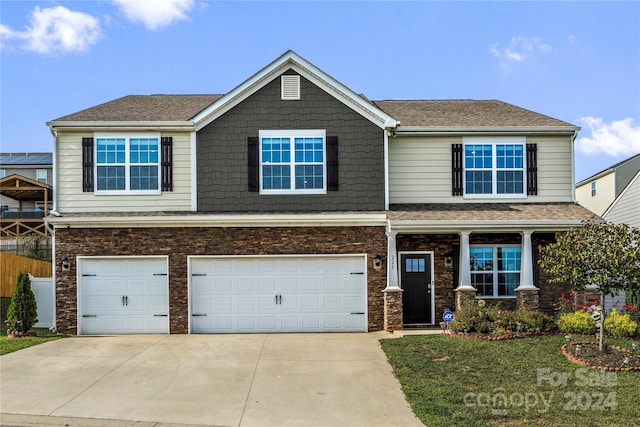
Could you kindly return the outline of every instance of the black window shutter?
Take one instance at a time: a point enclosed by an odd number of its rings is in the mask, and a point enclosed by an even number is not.
[[[251,136],[247,138],[248,150],[248,192],[259,192],[259,138]]]
[[[462,144],[452,144],[452,196],[463,196],[463,167]]]
[[[537,180],[537,144],[532,143],[530,144],[526,144],[527,158],[527,195],[538,195]]]
[[[161,179],[161,191],[165,191],[169,192],[173,191],[173,184],[172,153],[172,137],[161,137],[161,171],[162,175]]]
[[[82,137],[82,168],[83,182],[82,186],[83,192],[94,192],[94,147],[94,139],[91,137]]]
[[[327,191],[339,191],[338,156],[338,136],[328,136],[327,139],[326,149],[327,163]]]

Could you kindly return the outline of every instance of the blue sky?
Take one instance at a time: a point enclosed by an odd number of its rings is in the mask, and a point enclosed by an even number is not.
[[[169,0],[31,1],[1,0],[0,5],[0,148],[1,152],[51,151],[53,140],[44,122],[127,94],[226,93],[290,48],[353,90],[374,99],[498,99],[582,126],[576,145],[576,180],[580,180],[640,151],[640,2],[451,2],[289,1],[277,2]]]

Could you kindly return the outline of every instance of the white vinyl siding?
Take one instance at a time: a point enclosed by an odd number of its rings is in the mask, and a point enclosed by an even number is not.
[[[470,199],[452,195],[452,144],[461,144],[464,137],[434,136],[399,136],[389,139],[389,183],[391,204],[408,203],[470,203],[510,202],[514,199],[494,198]],[[571,138],[560,136],[526,137],[526,143],[537,143],[538,195],[519,199],[518,202],[534,202],[538,203],[557,202],[571,202],[573,183],[571,168]]]
[[[112,212],[171,211],[191,211],[191,132],[167,132],[160,135],[173,137],[173,191],[133,197],[126,195],[99,195],[89,192],[82,192],[82,137],[93,136],[86,133],[59,132],[55,148],[57,152],[57,179],[56,186],[57,210],[61,213]]]
[[[633,227],[640,227],[640,173],[638,173],[625,190],[620,195],[616,201],[606,213],[604,217],[607,221],[615,223],[623,223]]]

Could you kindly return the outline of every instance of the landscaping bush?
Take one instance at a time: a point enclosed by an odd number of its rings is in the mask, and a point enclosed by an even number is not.
[[[8,332],[17,332],[21,334],[28,332],[37,321],[37,304],[31,288],[31,283],[27,271],[21,271],[18,275],[16,288],[7,311],[7,328]]]
[[[559,329],[564,333],[585,334],[590,335],[595,334],[596,330],[595,322],[589,314],[588,312],[581,310],[561,315],[558,324]]]
[[[617,309],[614,307],[607,316],[604,322],[605,332],[614,337],[632,337],[636,335],[638,331],[638,324],[634,321],[628,313],[622,314],[618,313]]]
[[[531,332],[536,333],[551,331],[555,326],[553,320],[548,316],[543,313],[533,310],[525,308],[521,308],[514,311],[508,310],[501,310],[499,303],[495,304],[486,304],[484,300],[473,301],[469,300],[463,303],[463,307],[456,311],[456,316],[449,326],[450,330],[455,332],[489,334],[499,336],[515,333]]]

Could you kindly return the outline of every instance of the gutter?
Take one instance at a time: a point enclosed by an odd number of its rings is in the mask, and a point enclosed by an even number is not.
[[[189,121],[50,121],[45,124],[53,131],[54,129],[65,128],[81,130],[109,130],[113,131],[114,127],[119,130],[156,130],[161,127],[164,130],[178,130],[193,131],[195,127],[194,123]]]
[[[463,126],[435,126],[431,127],[413,126],[399,126],[396,130],[397,135],[427,135],[452,134],[473,135],[494,134],[498,133],[502,134],[506,133],[527,135],[538,134],[557,134],[572,133],[576,134],[580,128],[575,126],[495,126],[491,127]]]
[[[538,231],[564,231],[583,225],[582,220],[548,220],[536,221],[532,220],[522,221],[513,220],[511,221],[501,221],[497,220],[485,221],[408,221],[389,220],[390,229],[397,232],[404,233],[443,232],[455,233],[466,230],[474,232],[484,231],[497,232],[506,232],[521,231],[527,229]],[[595,222],[605,222],[603,220]]]
[[[162,227],[280,227],[289,226],[293,227],[316,226],[324,227],[339,226],[383,226],[387,224],[387,214],[313,214],[305,215],[295,214],[273,215],[246,215],[240,216],[211,214],[213,215],[178,215],[156,216],[151,215],[141,216],[120,216],[46,217],[44,221],[56,228],[108,228],[131,227],[147,228]]]

